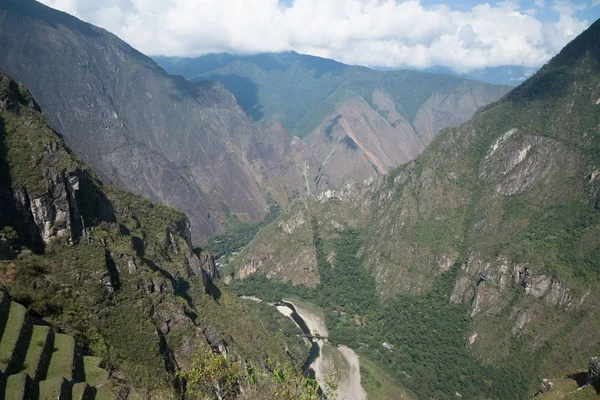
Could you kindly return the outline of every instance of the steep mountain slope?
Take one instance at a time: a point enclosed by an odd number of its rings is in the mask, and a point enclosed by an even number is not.
[[[383,72],[362,67],[350,66],[326,59],[289,52],[240,57],[227,54],[209,55],[195,59],[169,58],[155,58],[167,71],[196,81],[215,80],[223,83],[233,92],[240,103],[256,121],[278,121],[292,134],[304,139],[304,143],[296,142],[302,159],[309,160],[310,175],[316,180],[316,188],[339,187],[349,179],[360,180],[385,172],[419,155],[442,128],[457,125],[470,118],[477,109],[500,97],[508,91],[507,87],[484,84],[456,77],[408,71]]]
[[[262,219],[267,210],[267,199],[259,184],[272,177],[285,177],[288,165],[281,160],[287,144],[285,131],[276,124],[253,125],[231,93],[220,84],[206,83],[192,84],[179,77],[170,77],[151,60],[133,49],[112,34],[31,0],[8,0],[0,2],[0,68],[18,80],[26,83],[39,102],[54,128],[62,134],[68,146],[95,169],[101,178],[183,211],[191,218],[193,232],[198,236],[212,233],[222,227],[223,205],[254,220]],[[286,199],[285,188],[279,188],[282,196]]]
[[[542,378],[578,380],[590,357],[600,355],[600,312],[598,298],[600,287],[600,25],[598,20],[531,78],[497,102],[485,107],[461,127],[444,130],[420,157],[383,178],[330,191],[305,204],[300,202],[263,231],[231,263],[241,280],[233,283],[241,293],[266,292],[303,294],[329,309],[330,338],[373,358],[422,398],[450,398],[457,392],[469,398],[527,398],[535,395]],[[316,290],[277,284],[259,276],[316,286]]]
[[[472,79],[483,82],[513,86],[519,85],[536,72],[539,68],[531,68],[515,65],[505,65],[507,66],[488,67],[464,73],[458,73],[449,68],[441,66],[434,66],[424,69],[425,72],[450,74],[460,76],[464,78]]]
[[[96,386],[98,360],[87,356],[100,357],[111,372],[111,380],[103,385],[121,398],[170,398],[181,395],[183,388],[175,373],[190,366],[197,350],[215,348],[261,366],[265,357],[281,362],[292,359],[302,362],[307,355],[300,339],[286,343],[282,333],[257,321],[243,304],[216,280],[217,273],[211,255],[192,252],[189,223],[184,214],[176,210],[102,183],[89,168],[74,157],[51,128],[28,91],[0,72],[0,286],[13,300],[7,319],[3,308],[0,314],[0,383],[11,382],[14,398],[34,398],[21,391],[31,379],[45,380],[38,384],[69,388],[72,383],[86,381]],[[35,349],[46,346],[43,337],[33,338],[39,324],[49,324],[56,333],[53,351]],[[48,366],[32,372],[35,359],[53,353]],[[23,306],[27,307],[35,325],[31,328]],[[0,308],[9,304],[0,291]],[[19,374],[22,366],[29,375]],[[26,346],[36,345],[31,353]],[[10,375],[5,382],[4,372]]]

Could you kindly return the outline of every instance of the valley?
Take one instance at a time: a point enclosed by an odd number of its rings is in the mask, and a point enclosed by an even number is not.
[[[351,34],[353,46],[344,41],[353,13],[380,19],[400,6],[415,6],[434,14],[438,8],[420,3],[347,1],[339,22],[308,24],[299,36],[276,35],[287,46],[242,48],[233,30],[211,43],[213,32],[202,32],[208,47],[188,48],[194,40],[166,43],[196,23],[201,14],[215,5],[207,2],[184,18],[180,13],[192,0],[154,5],[117,0],[92,19],[96,5],[48,0],[1,0],[0,9],[0,400],[7,399],[183,399],[250,400],[549,399],[588,400],[600,398],[600,22],[576,19],[598,5],[575,8],[558,22],[578,25],[559,29],[548,22],[528,26],[535,37],[510,36],[527,20],[546,17],[506,3],[474,6],[467,14],[453,9],[451,23],[435,20],[436,31],[421,33],[412,68],[374,69],[317,56],[355,47],[384,56],[406,51],[406,47],[386,47],[360,30]],[[110,26],[134,41],[148,39],[134,34],[142,19],[153,25],[166,14],[172,21],[152,26],[163,35],[152,43],[167,52],[145,55],[103,27]],[[330,4],[301,8],[304,0],[294,0],[245,33],[249,36],[281,17],[291,22],[300,10],[320,16]],[[394,25],[368,28],[388,40],[415,31]],[[461,25],[458,17],[481,18],[481,10],[504,17],[476,25]],[[516,18],[510,34],[483,35],[483,29]],[[441,56],[468,59],[470,67],[449,69]],[[468,76],[506,83],[537,70],[515,87],[479,82]],[[243,1],[213,19],[250,11]],[[314,29],[337,29],[336,39],[324,40]],[[532,45],[539,51],[523,56],[513,43]],[[113,18],[146,7],[139,19]],[[244,25],[228,19],[231,29]],[[552,6],[553,14],[567,8]]]

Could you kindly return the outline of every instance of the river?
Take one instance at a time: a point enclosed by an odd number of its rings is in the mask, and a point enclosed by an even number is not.
[[[327,378],[331,377],[335,372],[337,376],[337,386],[336,395],[339,400],[363,400],[367,398],[366,392],[361,384],[359,358],[353,350],[345,346],[334,347],[322,339],[307,339],[311,342],[310,354],[303,368],[304,373],[317,379],[321,388],[325,388]],[[327,336],[328,332],[324,320],[296,302],[295,304],[290,301],[283,301],[275,304],[279,312],[291,318],[305,334]]]

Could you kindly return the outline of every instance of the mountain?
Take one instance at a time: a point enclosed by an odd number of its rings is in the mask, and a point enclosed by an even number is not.
[[[330,342],[351,346],[362,358],[371,359],[420,398],[532,398],[539,390],[543,377],[552,380],[555,390],[541,398],[596,398],[599,390],[597,382],[576,390],[588,381],[583,371],[591,357],[600,355],[600,252],[600,19],[529,79],[500,100],[485,107],[459,127],[444,129],[419,158],[374,181],[349,185],[296,204],[260,231],[250,244],[223,268],[238,277],[230,285],[240,294],[280,297],[294,294],[321,306],[326,311]]]
[[[387,172],[419,155],[441,129],[448,126],[456,126],[472,116],[477,109],[500,97],[508,91],[507,87],[484,84],[457,77],[408,71],[382,72],[363,67],[345,65],[332,60],[289,52],[242,56],[235,56],[228,54],[212,54],[193,59],[155,57],[156,61],[171,74],[179,74],[192,81],[219,81],[232,91],[241,105],[257,122],[278,122],[295,137],[292,159],[298,162],[308,161],[302,172],[315,181],[310,186],[317,191],[340,187],[349,180],[362,180]]]
[[[315,83],[297,75],[285,88],[306,89],[293,92],[294,101],[281,110],[287,113],[303,103],[302,113],[319,111],[323,118],[313,124],[319,131],[311,141],[293,140],[286,132],[287,120],[266,119],[257,124],[224,85],[213,82],[189,82],[180,77],[170,76],[154,62],[108,32],[31,0],[7,0],[0,3],[3,18],[0,27],[0,68],[29,87],[53,126],[64,138],[66,144],[104,180],[183,211],[189,216],[196,241],[202,242],[206,236],[225,231],[233,215],[243,222],[261,221],[273,202],[285,203],[309,182],[309,190],[337,187],[348,179],[363,179],[388,170],[415,157],[439,129],[448,124],[460,122],[482,105],[504,93],[504,89],[493,88],[490,95],[477,84],[455,79],[450,95],[430,96],[431,87],[444,85],[429,76],[413,75],[390,85],[402,85],[402,80],[422,79],[423,94],[406,96],[426,103],[418,117],[416,106],[409,101],[401,103],[415,119],[419,134],[397,114],[389,95],[353,81],[369,92],[363,96],[341,96],[342,102],[334,101],[336,108],[328,109],[326,104],[315,104],[310,95]],[[330,60],[310,60],[311,72],[318,66],[317,75],[323,74],[322,82],[335,78],[342,66]],[[368,103],[373,92],[377,103],[390,121],[377,114]],[[212,60],[213,65],[225,65],[231,60],[225,55]],[[248,92],[248,97],[239,101],[247,108],[253,92]],[[315,102],[321,96],[328,93],[318,90]],[[327,91],[332,85],[322,85]]]
[[[449,68],[441,66],[435,66],[420,70],[425,72],[449,74],[488,83],[512,86],[516,86],[520,84],[536,72],[536,68],[530,68],[514,65],[505,65],[507,66],[488,67],[471,71],[467,73],[459,73]]]
[[[288,144],[285,131],[277,124],[254,125],[230,92],[218,83],[189,83],[182,78],[169,76],[151,60],[108,32],[31,0],[7,0],[0,3],[1,22],[0,27],[0,68],[29,87],[55,129],[63,136],[66,143],[82,160],[92,166],[102,179],[181,210],[189,215],[196,238],[224,229],[225,208],[245,219],[261,220],[268,210],[268,192],[261,183],[270,179],[286,178],[289,165],[281,160]],[[286,188],[274,184],[277,189],[272,198],[287,198]],[[290,177],[283,186],[295,182]]]
[[[52,130],[29,92],[6,75],[0,72],[0,398],[71,398],[71,393],[87,392],[88,398],[173,398],[182,396],[185,387],[175,373],[193,366],[200,354],[227,354],[250,365],[261,366],[266,356],[272,363],[303,362],[308,352],[300,338],[285,338],[280,329],[296,330],[291,320],[278,321],[263,310],[260,314],[269,327],[257,319],[258,309],[252,311],[216,280],[218,273],[210,254],[192,252],[190,224],[183,213],[101,182],[89,167],[74,157],[58,135]]]

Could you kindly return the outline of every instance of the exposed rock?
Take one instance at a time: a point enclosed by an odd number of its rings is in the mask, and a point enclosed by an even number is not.
[[[600,380],[600,362],[598,357],[594,357],[590,358],[587,376],[588,381],[593,381]]]
[[[448,271],[454,265],[455,261],[455,260],[446,254],[438,254],[440,255],[436,255],[436,260],[437,264],[442,271]]]
[[[551,380],[544,378],[540,386],[540,391],[535,395],[537,396],[547,392],[553,389],[554,388],[554,384]]]
[[[512,335],[517,335],[522,333],[526,324],[530,321],[530,319],[529,314],[525,311],[520,311],[517,316],[515,323],[511,331]]]
[[[33,221],[41,238],[45,244],[48,244],[57,238],[67,237],[71,240],[77,239],[82,233],[82,228],[81,217],[77,206],[75,190],[71,185],[65,173],[60,172],[49,176],[47,183],[47,192],[32,198],[28,193],[21,192],[17,192],[16,199],[19,203],[19,209],[24,210],[29,209]],[[80,182],[76,181],[77,190]],[[80,229],[72,229],[76,227]]]
[[[115,293],[115,286],[112,280],[110,275],[107,273],[100,278],[100,282],[102,285],[106,294],[108,295],[108,298],[112,298],[112,297]]]
[[[537,298],[541,298],[547,293],[551,286],[552,280],[550,277],[543,275],[533,277],[529,280],[528,280],[525,288],[525,292],[530,295]]]
[[[19,109],[19,89],[17,84],[11,78],[4,74],[0,74],[0,87],[3,90],[0,90],[0,111],[7,111],[18,115]]]
[[[549,294],[544,299],[546,303],[553,305],[564,307],[568,307],[571,303],[572,296],[571,296],[569,288],[563,283],[555,279],[553,279],[551,283],[551,289]]]
[[[461,275],[463,276],[459,277],[455,283],[453,290],[451,294],[450,301],[456,304],[460,303],[464,301],[469,288],[471,288],[470,276],[466,275]]]
[[[219,273],[212,255],[205,252],[201,252],[199,258],[202,270],[206,272],[211,279],[215,279],[219,278]]]
[[[137,290],[143,290],[147,294],[151,294],[155,293],[157,294],[168,293],[172,293],[174,292],[171,281],[161,277],[151,277],[153,278],[146,279],[142,282],[137,285]]]
[[[473,345],[475,342],[479,334],[479,333],[476,332],[470,335],[469,334],[468,341],[468,345]]]
[[[292,234],[295,230],[297,228],[301,226],[306,222],[306,218],[303,210],[300,210],[291,220],[287,221],[283,221],[279,223],[279,225],[285,233],[290,234]]]
[[[500,293],[494,288],[489,287],[485,286],[479,286],[476,291],[475,296],[473,301],[470,315],[473,317],[481,312],[485,310],[485,315],[493,315],[501,311],[502,307],[500,300]]]
[[[114,251],[109,254],[114,263],[119,273],[126,270],[131,276],[136,273],[138,268],[133,256],[126,253]]]
[[[209,254],[202,252],[199,258],[193,251],[191,236],[190,223],[186,220],[177,224],[173,224],[166,229],[164,243],[164,248],[167,253],[176,255],[183,254],[185,262],[184,271],[180,272],[188,277],[193,276],[202,276],[205,281],[218,278],[219,276],[213,257]]]
[[[252,274],[256,272],[258,268],[262,266],[266,262],[272,258],[272,254],[268,254],[258,261],[252,260],[246,264],[236,272],[236,278],[241,279],[245,278]]]

